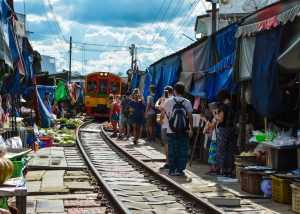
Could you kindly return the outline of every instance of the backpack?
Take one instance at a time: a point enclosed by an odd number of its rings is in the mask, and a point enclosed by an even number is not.
[[[169,125],[171,130],[176,133],[182,133],[188,130],[189,123],[188,118],[187,112],[185,107],[183,104],[185,100],[180,101],[180,102],[178,101],[174,98],[175,105],[173,107],[172,112],[169,118]]]

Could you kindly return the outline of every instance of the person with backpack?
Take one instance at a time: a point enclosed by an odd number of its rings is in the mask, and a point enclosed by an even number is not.
[[[162,111],[166,116],[168,120],[167,129],[168,153],[169,171],[169,175],[174,176],[185,176],[184,172],[188,159],[188,152],[189,136],[192,136],[193,120],[192,114],[193,110],[191,102],[183,97],[185,91],[185,87],[183,82],[177,82],[174,87],[175,97],[168,98],[164,103],[162,107]]]

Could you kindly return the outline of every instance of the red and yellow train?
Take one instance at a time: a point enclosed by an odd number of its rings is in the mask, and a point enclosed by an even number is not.
[[[96,72],[90,74],[86,76],[85,83],[85,108],[87,115],[98,118],[107,118],[109,115],[109,98],[108,100],[110,94],[117,95],[121,95],[125,92],[127,85],[125,81],[120,77],[114,74],[107,72]]]

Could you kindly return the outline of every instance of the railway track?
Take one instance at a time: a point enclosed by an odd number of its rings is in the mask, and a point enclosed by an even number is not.
[[[79,148],[90,169],[93,173],[114,207],[115,212],[120,213],[133,213],[155,214],[166,213],[172,214],[195,213],[199,214],[204,213],[223,213],[223,211],[188,192],[171,180],[164,176],[160,175],[140,161],[136,159],[121,148],[109,140],[105,135],[100,124],[88,122],[78,128],[76,135]]]

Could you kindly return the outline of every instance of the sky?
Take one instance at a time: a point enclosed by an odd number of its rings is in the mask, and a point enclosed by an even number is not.
[[[196,16],[201,15],[209,8],[209,4],[202,0],[83,0],[14,0],[15,4],[15,11],[21,13],[26,13],[26,26],[32,46],[43,55],[48,55],[56,58],[57,71],[68,68],[68,52],[69,46],[68,41],[71,35],[73,41],[72,70],[83,74],[98,71],[108,71],[121,74],[125,74],[130,67],[130,55],[127,47],[134,43],[137,47],[137,55],[139,68],[144,71],[150,64],[163,57],[189,45],[192,41],[182,34],[184,34],[195,39],[194,28]],[[84,45],[81,43],[89,43]]]

